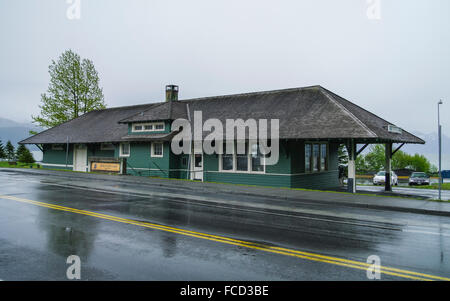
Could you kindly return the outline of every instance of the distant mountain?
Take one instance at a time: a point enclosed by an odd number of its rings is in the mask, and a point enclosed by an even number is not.
[[[0,117],[0,139],[5,145],[9,139],[16,147],[18,142],[30,136],[29,131],[32,130],[38,132],[44,131],[43,129],[31,123],[22,123]],[[33,145],[26,146],[32,151],[36,151],[40,149]]]
[[[425,134],[418,132],[413,132],[413,134],[424,140],[426,143],[425,145],[415,144],[410,144],[403,146],[402,150],[408,153],[431,154],[438,154],[438,135],[436,132],[427,134]],[[442,135],[442,153],[450,154],[450,139],[447,135]]]

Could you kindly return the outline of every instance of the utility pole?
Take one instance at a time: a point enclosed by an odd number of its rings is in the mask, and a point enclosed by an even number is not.
[[[439,175],[438,173],[439,179],[438,178],[439,184],[439,200],[441,200],[441,188],[442,182],[441,165],[441,145],[442,147],[441,140],[441,134],[440,115],[440,110],[439,112],[440,107],[439,107],[442,103],[443,105],[442,98],[438,103],[438,132],[439,150]]]

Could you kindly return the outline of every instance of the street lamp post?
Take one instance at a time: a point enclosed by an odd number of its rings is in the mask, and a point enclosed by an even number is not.
[[[439,180],[439,200],[441,200],[441,186],[442,182],[441,165],[441,131],[440,118],[439,105],[443,104],[442,100],[441,99],[438,103],[438,130],[439,156],[439,177],[438,182]]]

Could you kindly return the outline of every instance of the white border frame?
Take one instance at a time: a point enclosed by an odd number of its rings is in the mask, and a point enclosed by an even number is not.
[[[119,148],[119,157],[130,157],[131,149],[131,144],[128,142],[123,142],[125,143],[120,143]],[[129,148],[129,153],[127,154],[123,154],[123,148],[122,148],[124,144],[128,144]]]
[[[163,122],[153,122],[151,123],[134,123],[133,122],[131,131],[135,133],[148,132],[157,132],[164,131],[165,129],[165,123]],[[152,125],[152,130],[146,130],[144,126],[151,125]],[[135,130],[135,126],[142,126],[142,130]],[[157,124],[158,125],[163,125],[163,128],[161,129],[156,129]]]
[[[152,142],[151,145],[151,157],[160,158],[164,157],[164,143],[162,142]],[[162,148],[162,150],[161,148],[162,152],[161,155],[155,155],[154,152],[154,145],[156,144],[161,144]]]
[[[229,173],[248,174],[266,174],[266,171],[265,156],[261,157],[263,158],[263,171],[253,171],[251,170],[252,166],[251,146],[258,143],[256,142],[258,141],[251,141],[249,142],[248,143],[248,151],[247,158],[248,166],[249,170],[245,171],[237,170],[237,143],[234,143],[234,149],[233,154],[225,154],[228,155],[232,155],[233,157],[233,169],[231,170],[223,170],[222,165],[223,164],[222,159],[222,154],[218,154],[219,162],[219,172]]]

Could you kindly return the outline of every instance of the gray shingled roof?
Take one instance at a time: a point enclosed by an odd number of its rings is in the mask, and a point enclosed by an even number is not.
[[[118,124],[119,121],[129,116],[148,109],[156,105],[154,104],[146,104],[133,106],[112,108],[92,111],[74,119],[52,128],[46,130],[20,142],[22,144],[34,144],[57,143],[66,143],[68,137],[70,143],[91,143],[114,142],[122,141],[122,137],[128,134],[128,126],[125,124]]]
[[[342,139],[353,138],[360,142],[376,142],[425,143],[423,140],[403,130],[402,134],[388,133],[388,126],[393,124],[369,112],[320,86],[309,87],[250,93],[200,98],[129,107],[118,108],[95,111],[26,139],[20,143],[28,144],[51,143],[64,143],[67,136],[71,137],[70,142],[80,143],[99,142],[113,142],[122,141],[127,134],[127,125],[121,123],[132,122],[166,120],[172,120],[178,118],[187,118],[188,112],[192,121],[194,111],[202,111],[203,120],[210,118],[217,118],[225,124],[226,119],[280,119],[280,139]]]
[[[151,121],[168,120],[174,120],[180,118],[187,119],[187,112],[185,104],[177,101],[170,101],[168,102],[160,103],[145,111],[139,113],[132,116],[128,116],[124,119],[119,121],[120,123],[141,122]]]

